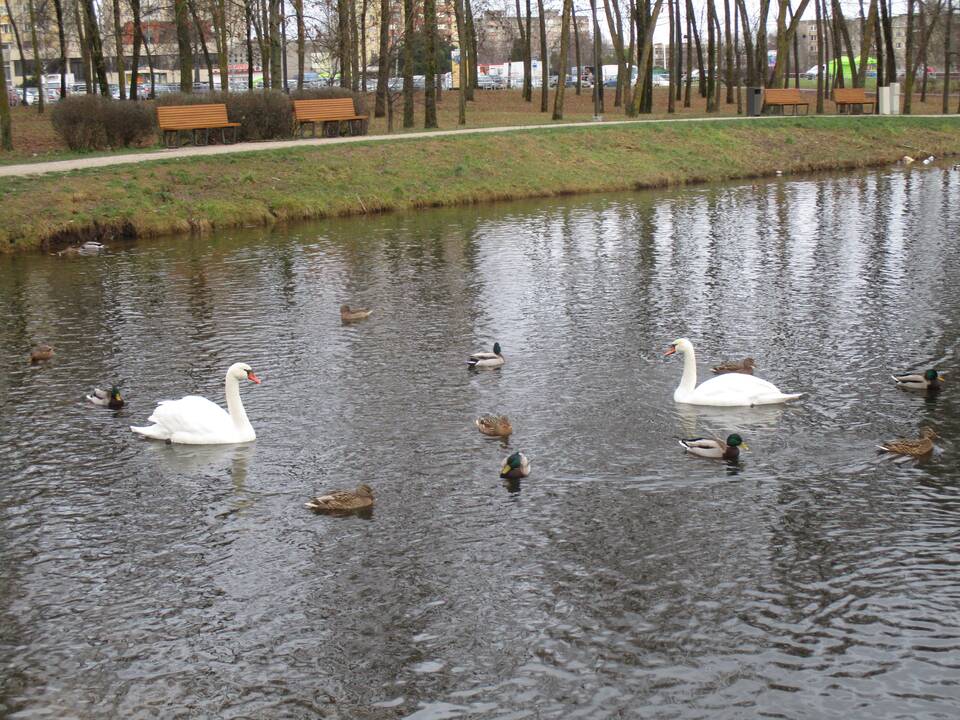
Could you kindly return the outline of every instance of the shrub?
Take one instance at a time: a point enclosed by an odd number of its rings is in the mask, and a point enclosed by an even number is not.
[[[140,103],[118,101],[94,95],[73,95],[54,105],[51,111],[51,121],[55,130],[71,150],[95,150],[139,145],[152,139],[156,132],[155,115],[152,108]]]

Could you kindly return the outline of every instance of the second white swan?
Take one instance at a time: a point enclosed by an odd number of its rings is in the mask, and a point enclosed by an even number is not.
[[[772,383],[753,376],[736,373],[720,375],[706,381],[698,386],[695,355],[692,343],[687,338],[681,338],[672,343],[664,355],[671,355],[678,352],[684,356],[683,374],[674,395],[674,402],[694,405],[724,407],[742,407],[783,403],[802,397],[802,393],[792,394],[784,394]]]
[[[130,426],[132,431],[149,438],[184,444],[220,444],[243,443],[255,440],[256,434],[246,415],[239,393],[239,381],[243,378],[260,385],[261,380],[255,375],[250,366],[244,363],[234,363],[227,371],[225,381],[225,394],[228,411],[204,397],[193,395],[176,400],[161,401],[148,420],[155,424],[143,427]]]

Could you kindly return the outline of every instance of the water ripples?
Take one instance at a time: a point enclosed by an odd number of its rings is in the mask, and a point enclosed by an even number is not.
[[[960,176],[945,169],[924,169],[450,210],[150,243],[83,258],[16,257],[0,263],[0,360],[8,370],[0,379],[0,512],[1,714],[16,717],[454,717],[951,717],[959,700],[960,613],[956,393],[925,399],[893,388],[888,373],[956,362],[960,231]],[[238,359],[249,362],[265,382],[242,393],[259,439],[247,447],[187,447],[146,442],[127,429],[146,420],[157,400],[194,393],[221,401],[223,371]],[[685,334],[695,341],[702,374],[718,360],[755,356],[761,376],[807,397],[798,405],[744,411],[677,406],[671,401],[681,364],[661,357],[668,343]],[[301,506],[313,493],[365,482],[373,484],[378,502],[370,518],[320,519]],[[878,460],[872,446],[926,423],[939,429],[939,455],[903,466]],[[683,456],[677,437],[741,431],[752,449],[734,466]],[[482,412],[506,412],[517,430],[508,443],[477,436],[471,420]],[[517,485],[497,479],[498,464],[515,448],[531,455],[534,475]],[[89,387],[119,381],[129,404],[115,413],[84,403]],[[498,372],[469,372],[464,359],[500,341],[508,363]],[[341,327],[337,308],[342,302],[375,308],[369,322]],[[25,355],[39,341],[56,346],[54,361],[31,368]]]

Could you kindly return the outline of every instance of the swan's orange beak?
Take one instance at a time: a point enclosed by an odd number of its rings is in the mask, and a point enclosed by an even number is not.
[[[249,380],[257,384],[261,384],[261,379],[256,376],[253,371],[248,371],[247,375],[248,379]]]
[[[668,356],[674,354],[676,351],[676,345],[672,345],[664,352],[664,356]]]

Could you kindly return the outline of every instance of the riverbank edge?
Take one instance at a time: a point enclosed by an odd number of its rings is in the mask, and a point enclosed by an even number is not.
[[[265,152],[170,159],[50,175],[0,179],[0,252],[52,250],[75,242],[146,238],[328,218],[526,198],[658,188],[821,171],[877,167],[899,161],[904,155],[943,158],[960,154],[960,116],[871,118],[814,116],[761,122],[654,122],[635,125],[583,126],[494,134],[411,138],[389,143],[366,142],[320,147],[288,148]]]

